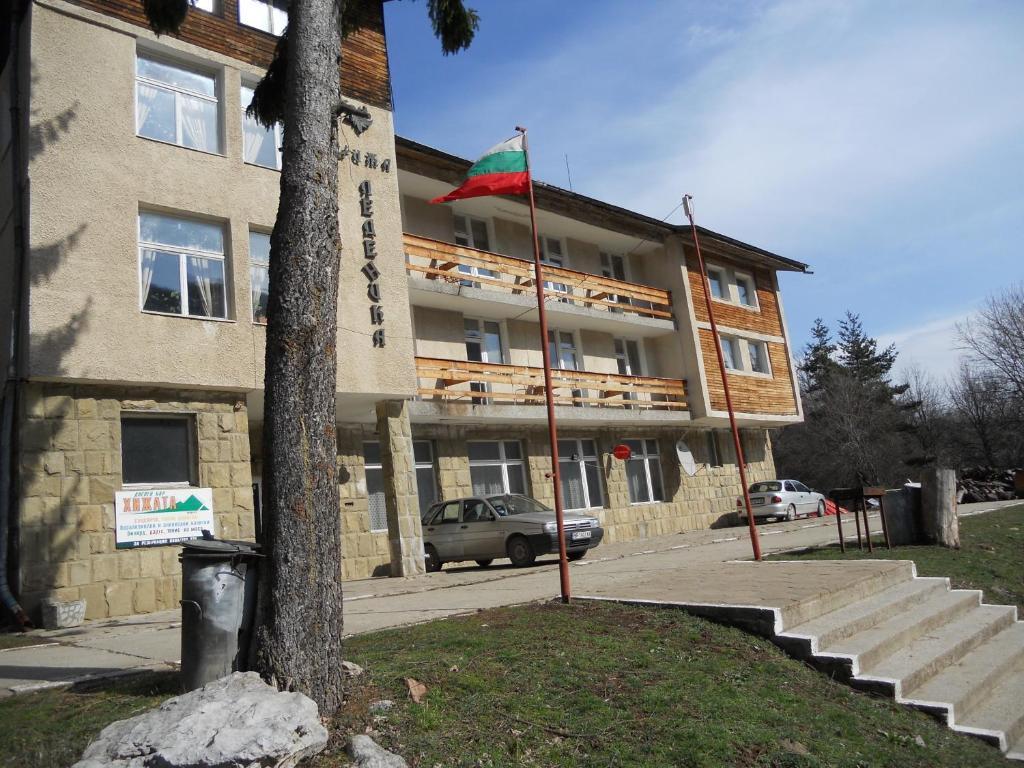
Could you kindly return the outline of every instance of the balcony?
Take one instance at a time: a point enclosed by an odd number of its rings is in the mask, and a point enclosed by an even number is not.
[[[416,357],[418,392],[421,399],[469,405],[543,405],[545,401],[544,369],[530,366],[495,364],[458,360]],[[557,369],[552,371],[553,398],[556,405],[575,406],[587,411],[614,409],[622,411],[686,413],[688,409],[685,380]]]
[[[533,262],[443,242],[405,233],[404,244],[413,303],[445,309],[457,309],[497,319],[523,318],[536,320],[536,285]],[[652,336],[674,332],[672,297],[669,291],[574,270],[544,265],[546,304],[549,314],[572,316],[575,327],[614,332],[621,329],[623,323],[632,326],[630,334]]]

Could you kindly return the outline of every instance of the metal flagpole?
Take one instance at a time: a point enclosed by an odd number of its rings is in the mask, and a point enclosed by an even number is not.
[[[567,603],[571,600],[564,526],[564,518],[561,494],[556,420],[551,377],[551,366],[540,248],[536,222],[535,200],[529,161],[527,129],[517,126],[516,130],[522,134],[528,179],[530,212],[534,249],[535,278],[538,307],[545,390],[545,394],[552,466],[551,474],[555,503],[557,534],[559,542],[559,570],[562,602]]]
[[[745,469],[745,459],[735,417],[721,343],[716,324],[704,259],[701,252],[692,206],[692,196],[687,194],[683,198],[683,208],[690,222],[693,240],[699,264],[708,316],[720,371],[739,470],[740,477],[754,559],[758,561],[762,559],[758,533],[750,499]]]

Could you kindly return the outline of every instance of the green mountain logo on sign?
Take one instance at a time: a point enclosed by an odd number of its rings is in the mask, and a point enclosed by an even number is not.
[[[174,504],[174,506],[161,509],[152,510],[152,513],[183,512],[191,512],[210,511],[208,507],[194,495],[190,495],[186,500]]]

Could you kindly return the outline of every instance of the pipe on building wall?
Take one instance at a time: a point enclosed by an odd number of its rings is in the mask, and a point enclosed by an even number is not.
[[[23,341],[23,321],[27,303],[25,299],[25,278],[27,255],[27,241],[25,230],[27,199],[25,188],[27,184],[27,167],[24,163],[23,140],[24,136],[21,103],[21,31],[30,6],[29,0],[21,0],[12,14],[8,55],[11,68],[11,105],[10,109],[13,200],[15,223],[15,274],[12,281],[15,291],[12,302],[11,349],[10,369],[5,373],[6,384],[4,389],[0,419],[0,602],[15,618],[23,628],[31,628],[32,624],[11,590],[8,578],[10,567],[8,556],[11,549],[11,530],[16,530],[14,523],[14,484],[12,479],[16,470],[14,445],[17,432],[15,425],[17,411],[15,407],[24,377],[25,351]]]

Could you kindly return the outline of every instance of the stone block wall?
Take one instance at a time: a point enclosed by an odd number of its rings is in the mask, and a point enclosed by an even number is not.
[[[88,618],[101,618],[176,608],[180,597],[179,547],[173,545],[117,550],[115,546],[114,493],[122,488],[121,461],[121,414],[126,411],[194,414],[199,486],[212,488],[218,536],[224,538],[252,538],[254,531],[247,414],[243,398],[229,394],[29,383],[22,388],[19,428],[19,554],[22,604],[32,615],[44,596],[63,600],[86,599]]]

